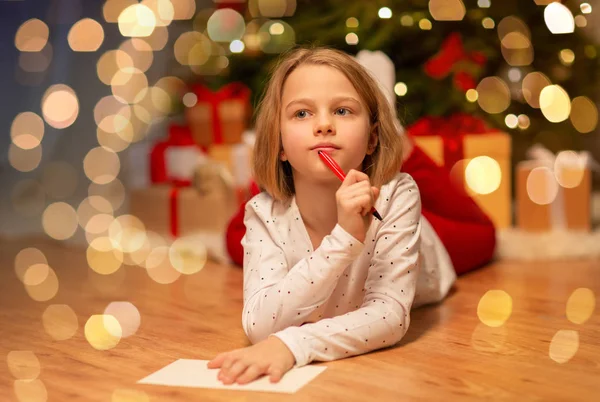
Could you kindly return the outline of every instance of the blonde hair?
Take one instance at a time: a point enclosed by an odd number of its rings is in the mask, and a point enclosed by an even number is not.
[[[279,160],[282,149],[280,117],[282,90],[287,77],[297,68],[303,64],[324,65],[332,67],[343,73],[352,83],[366,107],[369,115],[371,127],[377,123],[378,143],[373,153],[366,156],[363,162],[363,172],[369,176],[372,185],[378,187],[388,182],[398,173],[402,161],[403,147],[394,107],[382,92],[378,83],[360,63],[344,52],[328,48],[319,47],[315,48],[297,48],[292,50],[280,60],[272,72],[271,77],[257,110],[255,129],[256,133],[253,162],[253,171],[254,179],[261,189],[267,191],[275,200],[288,201],[295,192],[290,163]]]

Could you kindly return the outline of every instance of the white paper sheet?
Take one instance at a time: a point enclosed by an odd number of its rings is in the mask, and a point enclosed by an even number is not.
[[[327,368],[324,366],[313,366],[309,365],[301,367],[295,367],[288,371],[278,383],[271,383],[269,377],[265,376],[248,384],[237,384],[225,385],[216,378],[220,369],[210,369],[206,367],[209,360],[180,359],[153,373],[137,382],[141,384],[148,384],[174,386],[251,391],[278,392],[283,393],[294,393],[315,378]]]

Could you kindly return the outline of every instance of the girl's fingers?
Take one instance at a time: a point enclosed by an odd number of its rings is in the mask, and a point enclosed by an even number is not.
[[[283,370],[280,369],[276,367],[271,366],[268,371],[269,377],[270,375],[270,380],[272,383],[276,383],[280,381],[283,375]]]
[[[237,361],[231,368],[223,373],[223,383],[226,384],[231,384],[236,381],[237,377],[245,371],[248,366],[245,362],[241,361]]]
[[[220,368],[224,361],[227,356],[227,353],[222,353],[218,355],[212,360],[207,363],[207,367],[212,369],[215,368]]]
[[[259,366],[255,364],[252,364],[247,368],[245,372],[238,377],[237,382],[240,384],[246,384],[253,381],[263,374],[263,370],[261,370]]]

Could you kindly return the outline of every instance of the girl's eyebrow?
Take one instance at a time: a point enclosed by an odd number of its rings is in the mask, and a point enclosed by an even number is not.
[[[310,105],[314,105],[315,101],[309,98],[299,98],[301,99],[297,99],[290,101],[286,107],[286,110],[290,108],[293,105],[297,103],[301,103]],[[339,96],[331,99],[332,102],[335,103],[346,101],[349,101],[354,102],[360,106],[360,102],[358,100],[351,96]]]

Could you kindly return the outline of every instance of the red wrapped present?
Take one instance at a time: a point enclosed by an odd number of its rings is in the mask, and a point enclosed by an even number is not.
[[[186,118],[191,129],[191,133],[195,142],[201,146],[207,147],[213,144],[233,144],[242,142],[242,134],[246,131],[251,114],[250,101],[250,89],[238,81],[227,85],[215,92],[202,85],[196,85],[191,89],[197,95],[197,103],[192,107],[186,109]]]

